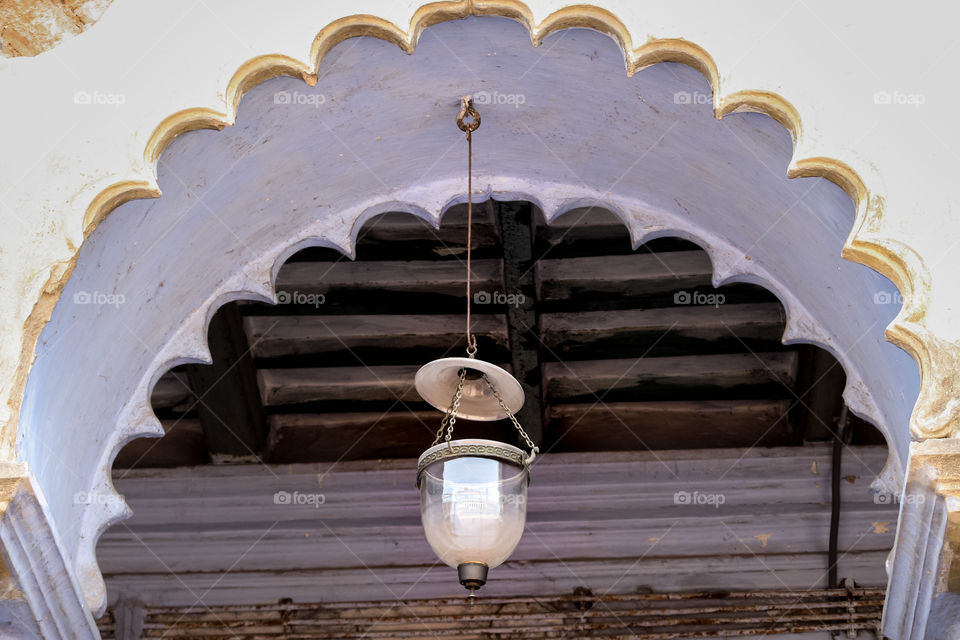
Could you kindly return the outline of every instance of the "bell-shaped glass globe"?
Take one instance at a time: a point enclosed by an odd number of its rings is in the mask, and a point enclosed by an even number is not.
[[[420,461],[426,461],[444,454],[448,456],[425,466],[420,477],[422,523],[430,546],[441,561],[452,567],[477,562],[489,568],[497,567],[510,556],[519,542],[525,526],[528,471],[522,464],[525,454],[520,449],[498,442],[482,440],[458,440],[451,443],[439,445],[425,451]],[[505,455],[484,457],[498,449]],[[454,452],[463,452],[455,457],[451,456]]]

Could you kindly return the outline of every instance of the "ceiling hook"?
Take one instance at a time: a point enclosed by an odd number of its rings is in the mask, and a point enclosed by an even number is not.
[[[481,120],[480,114],[474,106],[470,95],[461,97],[461,108],[457,118],[457,124],[460,129],[466,133],[468,137],[480,126]],[[466,117],[471,117],[472,121],[467,122]]]

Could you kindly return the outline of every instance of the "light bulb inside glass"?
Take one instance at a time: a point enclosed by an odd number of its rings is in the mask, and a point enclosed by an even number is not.
[[[496,459],[468,456],[437,461],[424,470],[421,479],[421,505],[422,521],[428,542],[440,560],[454,568],[467,563],[481,563],[490,568],[500,565],[511,555],[520,540],[525,526],[528,473],[525,468]]]

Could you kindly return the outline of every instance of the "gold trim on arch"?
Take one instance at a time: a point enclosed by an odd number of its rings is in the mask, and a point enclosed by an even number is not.
[[[233,124],[240,98],[254,86],[279,75],[297,77],[314,86],[322,59],[337,44],[354,37],[378,37],[412,54],[424,29],[441,22],[473,16],[501,16],[516,20],[528,29],[534,47],[550,34],[567,28],[590,28],[610,35],[624,51],[627,76],[660,62],[681,62],[703,73],[713,90],[715,116],[719,119],[730,113],[749,111],[763,113],[775,119],[791,133],[795,145],[801,134],[801,119],[795,108],[778,94],[760,91],[745,91],[721,98],[719,74],[713,58],[700,46],[683,39],[651,39],[636,47],[626,27],[611,11],[585,4],[563,7],[536,24],[529,6],[518,0],[461,0],[427,3],[416,10],[406,31],[386,20],[372,15],[354,15],[336,20],[319,31],[312,44],[309,64],[281,55],[263,55],[247,61],[234,74],[226,87],[225,113],[203,108],[187,109],[171,115],[157,126],[146,145],[143,158],[155,167],[161,153],[176,136],[197,129],[220,129]],[[945,399],[960,394],[960,378],[952,372],[960,370],[960,358],[951,345],[941,343],[924,326],[930,278],[920,256],[903,243],[875,233],[883,213],[883,198],[870,192],[856,171],[837,159],[818,157],[793,161],[788,177],[823,177],[841,186],[856,204],[856,220],[842,252],[844,258],[867,265],[890,279],[904,295],[904,308],[887,330],[887,338],[911,354],[921,367],[922,390],[911,421],[911,431],[921,439],[957,435],[960,406]],[[7,451],[13,451],[17,418],[28,372],[35,356],[35,344],[76,262],[79,248],[69,263],[55,268],[24,327],[24,336],[11,400],[12,422],[3,429],[2,444]],[[134,198],[160,197],[158,186],[142,181],[125,181],[112,184],[95,197],[87,209],[83,221],[84,239],[118,206]]]

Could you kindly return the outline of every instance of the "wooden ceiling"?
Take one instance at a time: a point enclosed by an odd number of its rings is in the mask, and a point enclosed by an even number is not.
[[[787,446],[831,438],[842,408],[843,370],[827,352],[811,346],[779,344],[785,323],[783,307],[771,293],[748,284],[712,288],[710,259],[696,245],[674,238],[657,239],[633,251],[628,232],[612,213],[596,208],[572,210],[549,226],[529,203],[488,201],[476,207],[474,225],[474,327],[482,358],[512,370],[528,392],[520,420],[545,452]],[[412,385],[417,368],[433,358],[463,354],[466,207],[455,207],[446,214],[439,231],[408,213],[387,213],[370,220],[359,233],[356,262],[331,249],[313,248],[298,252],[278,271],[278,306],[242,301],[224,305],[212,319],[209,334],[213,365],[183,365],[161,377],[151,402],[167,433],[159,440],[135,440],[116,457],[116,468],[184,466],[236,462],[290,463],[416,457],[430,442],[442,415],[421,401]],[[507,424],[486,425],[457,421],[457,435],[515,439]],[[850,431],[854,444],[883,444],[883,439],[871,425],[853,418]]]

